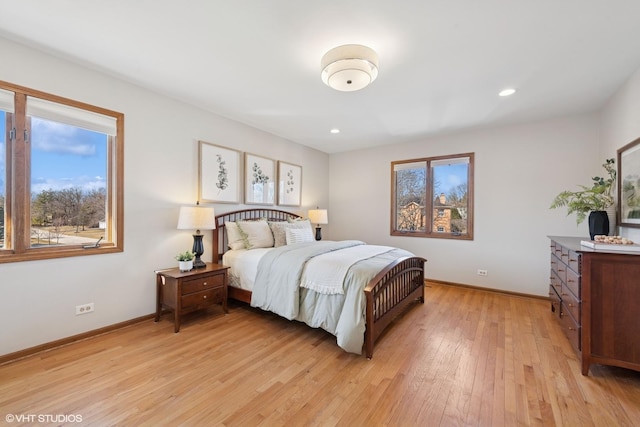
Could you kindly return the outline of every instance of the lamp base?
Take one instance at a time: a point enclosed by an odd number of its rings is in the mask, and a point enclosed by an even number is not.
[[[207,266],[200,258],[204,251],[203,243],[202,238],[203,240],[203,235],[199,234],[194,234],[193,236],[194,240],[192,252],[195,254],[195,259],[193,264],[193,268],[203,268]]]
[[[318,241],[322,239],[321,230],[321,228],[320,227],[316,227],[315,241],[316,240]]]

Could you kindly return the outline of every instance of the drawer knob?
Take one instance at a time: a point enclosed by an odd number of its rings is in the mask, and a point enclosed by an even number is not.
[[[203,282],[203,286],[207,286],[207,282]]]
[[[207,295],[205,295],[204,294],[203,299],[207,299]]]
[[[571,331],[575,331],[576,329],[572,327],[567,328]]]

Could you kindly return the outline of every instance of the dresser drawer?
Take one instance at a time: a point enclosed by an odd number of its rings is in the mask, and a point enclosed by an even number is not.
[[[577,299],[581,299],[581,287],[580,276],[573,271],[574,270],[568,268],[566,278],[565,287],[569,288],[569,289]]]
[[[550,261],[551,270],[557,273],[558,269],[558,267],[561,263],[558,256],[551,252]]]
[[[564,333],[567,337],[571,344],[577,352],[580,352],[580,328],[576,322],[563,305],[561,309],[560,323]]]
[[[570,250],[569,252],[568,261],[568,265],[571,271],[572,270],[577,275],[581,275],[581,255],[578,253],[574,251]]]
[[[182,311],[188,311],[195,310],[206,307],[210,305],[222,303],[224,298],[224,288],[213,288],[201,292],[193,293],[183,296],[181,300],[182,304]]]
[[[570,312],[573,318],[579,326],[581,323],[580,308],[580,301],[576,298],[572,292],[568,291],[565,286],[560,296],[562,301],[562,310]]]
[[[562,262],[559,258],[554,258],[556,257],[552,256],[552,270],[556,273],[559,279],[562,283],[566,283],[567,273],[568,268],[567,265]],[[556,264],[553,264],[554,260]]]
[[[556,271],[551,271],[550,282],[551,287],[552,287],[557,295],[561,295],[562,293],[562,283],[557,275]]]
[[[183,282],[182,289],[182,295],[185,295],[201,291],[212,288],[218,287],[222,287],[224,284],[224,274],[217,274],[209,277],[185,281]]]

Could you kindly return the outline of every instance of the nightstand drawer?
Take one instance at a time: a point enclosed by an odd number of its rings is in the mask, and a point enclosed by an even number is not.
[[[188,311],[206,307],[210,305],[222,303],[224,298],[224,288],[219,287],[183,296],[181,300],[182,304],[182,311]]]
[[[224,287],[224,274],[218,274],[216,275],[210,276],[198,279],[184,281],[182,287],[182,295],[185,295],[217,287]]]

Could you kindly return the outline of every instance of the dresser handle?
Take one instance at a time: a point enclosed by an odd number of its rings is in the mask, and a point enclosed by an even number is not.
[[[571,331],[575,331],[576,329],[571,327],[567,328]]]
[[[207,295],[205,295],[204,294],[203,299],[207,299]]]
[[[562,272],[566,271],[564,269],[560,268],[559,267],[558,271]]]
[[[204,281],[203,286],[207,286],[207,282],[205,282]]]

